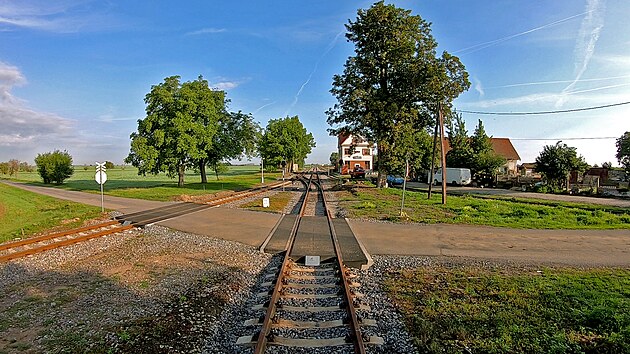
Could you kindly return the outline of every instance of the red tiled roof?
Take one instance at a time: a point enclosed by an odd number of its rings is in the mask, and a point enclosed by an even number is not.
[[[520,157],[513,146],[509,138],[490,138],[493,149],[495,153],[507,160],[520,160]],[[451,151],[450,142],[445,137],[444,142],[445,148],[445,152]]]
[[[491,138],[491,142],[494,150],[496,154],[505,158],[508,160],[520,160],[520,157],[513,146],[509,138]]]

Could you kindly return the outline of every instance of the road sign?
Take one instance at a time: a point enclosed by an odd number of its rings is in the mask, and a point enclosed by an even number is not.
[[[103,184],[107,181],[107,174],[104,172],[96,172],[95,177],[95,181],[100,184],[102,185]]]

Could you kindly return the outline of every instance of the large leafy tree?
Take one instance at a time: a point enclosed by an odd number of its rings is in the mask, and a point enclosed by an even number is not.
[[[623,166],[626,171],[626,174],[630,173],[630,132],[625,132],[621,137],[616,140],[616,146],[617,148],[616,157],[619,163]]]
[[[588,166],[583,157],[577,155],[576,147],[570,147],[560,141],[553,145],[544,146],[542,151],[536,159],[536,171],[541,173],[550,185],[561,188],[566,185],[566,181],[570,172],[573,171],[583,172]]]
[[[54,150],[56,151],[38,154],[35,160],[38,172],[46,184],[51,183],[62,184],[64,180],[72,176],[74,169],[72,163],[73,160],[71,155],[66,151]]]
[[[312,134],[307,132],[297,116],[278,119],[272,119],[268,123],[259,145],[259,151],[266,164],[280,166],[284,161],[289,167],[296,163],[302,166],[306,157],[316,145]]]
[[[208,151],[212,145],[212,141],[217,129],[217,122],[224,106],[224,93],[220,91],[214,91],[209,88],[208,82],[201,77],[194,81],[181,84],[179,76],[172,76],[164,79],[162,83],[151,87],[151,91],[145,96],[146,110],[146,117],[138,121],[138,131],[131,134],[131,151],[125,161],[137,167],[139,174],[166,172],[169,177],[178,176],[178,186],[184,186],[184,172],[186,168],[204,166]],[[205,167],[201,169],[205,174]]]
[[[430,24],[418,16],[413,16],[410,11],[384,4],[382,0],[366,10],[360,9],[356,20],[348,22],[346,38],[355,45],[355,55],[348,58],[344,66],[343,74],[334,76],[331,92],[337,99],[337,103],[327,111],[328,123],[335,128],[328,130],[334,136],[342,132],[362,136],[377,144],[378,160],[378,186],[384,186],[387,172],[396,162],[395,156],[405,156],[415,147],[406,145],[409,140],[404,136],[411,131],[420,132],[433,122],[440,103],[446,111],[450,110],[450,102],[470,86],[465,68],[458,58],[445,52],[438,58],[436,54],[437,43],[431,35]]]
[[[225,168],[224,161],[231,159],[239,159],[244,156],[251,157],[255,155],[257,142],[260,138],[260,126],[254,121],[253,116],[240,112],[229,112],[221,115],[217,123],[217,131],[213,138],[213,142],[211,147],[207,152],[207,165],[213,169],[217,178],[220,171]]]

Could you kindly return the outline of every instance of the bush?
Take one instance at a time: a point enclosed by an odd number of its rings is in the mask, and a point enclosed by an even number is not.
[[[46,184],[53,183],[60,184],[72,175],[74,171],[72,164],[72,158],[67,151],[62,151],[56,150],[53,152],[49,152],[42,154],[38,154],[35,160],[38,172]]]
[[[115,167],[114,163],[110,161],[106,161],[105,164],[105,168],[109,170],[109,169],[113,169]]]

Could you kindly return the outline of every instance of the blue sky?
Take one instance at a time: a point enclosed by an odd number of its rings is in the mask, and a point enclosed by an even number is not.
[[[78,164],[109,160],[120,164],[129,151],[129,134],[137,128],[136,120],[144,117],[144,95],[167,76],[180,75],[184,81],[203,75],[213,86],[227,91],[232,110],[250,113],[264,126],[269,119],[298,115],[307,129],[314,134],[317,146],[306,161],[326,162],[337,141],[328,135],[325,111],[336,102],[329,92],[334,74],[341,73],[345,61],[354,51],[343,35],[348,19],[356,19],[356,9],[371,7],[372,1],[278,1],[274,2],[224,1],[175,1],[0,0],[0,162],[13,158],[32,162],[37,153],[66,148]],[[469,72],[473,87],[455,101],[455,108],[472,111],[524,112],[572,109],[630,101],[630,2],[623,0],[597,0],[445,1],[392,1],[433,23],[432,30],[440,49],[458,55]],[[484,116],[464,114],[469,132],[473,131],[478,119],[482,119],[489,135],[511,138],[524,163],[533,161],[543,147],[561,139],[594,165],[611,160],[615,166],[615,139],[630,129],[630,104],[606,109],[567,114],[530,116]]]

